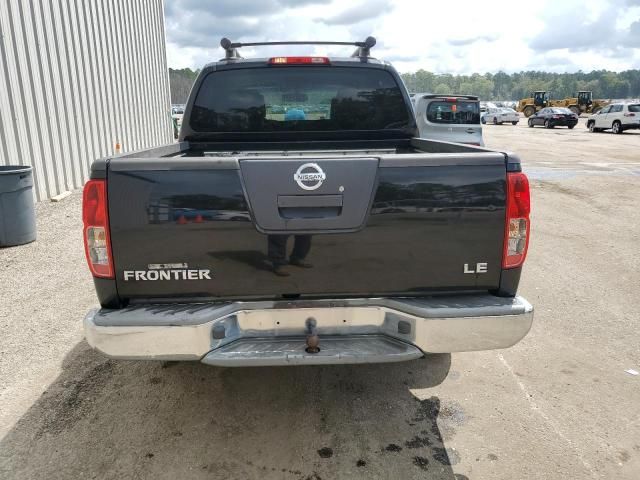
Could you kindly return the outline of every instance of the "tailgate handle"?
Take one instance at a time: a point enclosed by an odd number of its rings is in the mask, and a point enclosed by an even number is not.
[[[278,208],[310,208],[343,207],[343,195],[278,195]]]
[[[334,218],[339,216],[342,212],[343,200],[342,195],[299,195],[287,196],[283,195],[278,197],[278,211],[281,218],[288,219],[313,219]]]
[[[470,133],[475,133],[476,131],[476,130],[472,128],[468,128],[466,131],[466,132],[472,134]]]

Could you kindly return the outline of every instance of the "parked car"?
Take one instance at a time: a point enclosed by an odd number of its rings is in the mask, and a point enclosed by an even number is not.
[[[174,138],[178,139],[180,129],[182,124],[182,121],[184,113],[184,104],[173,104],[171,108],[171,115],[174,133]]]
[[[613,133],[620,134],[626,130],[635,129],[640,129],[640,104],[629,104],[617,103],[605,107],[601,110],[588,118],[586,126],[592,132],[596,132],[608,129],[611,129]]]
[[[481,121],[484,125],[488,122],[492,123],[496,125],[506,123],[512,123],[513,125],[517,125],[520,119],[519,115],[514,109],[510,108],[502,107],[504,108],[488,108],[486,112],[481,115]]]
[[[467,95],[452,95],[416,94],[413,99],[417,123],[421,138],[451,142],[470,144],[478,146],[484,146],[480,121],[480,108],[478,97]]]
[[[394,362],[419,358],[425,354],[507,348],[525,337],[533,322],[533,307],[517,293],[530,233],[530,191],[518,156],[499,151],[420,138],[410,99],[399,74],[391,65],[368,56],[373,39],[368,38],[351,58],[297,56],[250,59],[238,56],[238,46],[223,38],[226,59],[207,65],[199,72],[186,107],[179,142],[94,161],[83,195],[83,232],[86,256],[101,308],[90,311],[84,321],[87,342],[113,358],[147,360],[188,360],[229,367],[277,365]],[[478,101],[468,97],[444,98],[426,98],[432,115],[447,127],[479,124]],[[270,104],[292,94],[319,102],[331,112],[327,117],[290,120],[271,114]]]
[[[533,127],[537,125],[546,127],[547,128],[553,128],[557,126],[565,126],[572,130],[578,122],[578,116],[567,108],[553,107],[547,107],[531,115],[528,120],[528,126]]]
[[[490,108],[497,108],[500,106],[493,102],[480,101],[480,109],[481,113],[487,112],[486,111]]]

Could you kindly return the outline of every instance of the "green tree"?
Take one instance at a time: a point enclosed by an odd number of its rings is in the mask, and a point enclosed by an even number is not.
[[[473,94],[474,88],[473,83],[472,83],[468,81],[463,81],[460,85],[459,89],[458,89],[457,93],[462,95],[467,94]]]
[[[494,85],[493,81],[486,78],[481,77],[476,79],[473,83],[473,94],[477,95],[483,100],[489,100],[494,99],[493,91],[494,89]]]
[[[177,104],[186,103],[191,88],[199,72],[198,70],[192,70],[188,68],[182,69],[173,69],[169,68],[169,73],[171,96],[172,103]]]
[[[450,94],[452,93],[450,88],[447,84],[443,83],[439,83],[435,88],[433,93],[440,95],[446,94]]]

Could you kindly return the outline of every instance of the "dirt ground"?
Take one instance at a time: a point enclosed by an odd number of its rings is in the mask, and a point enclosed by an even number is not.
[[[527,128],[523,120],[519,126],[485,126],[486,146],[518,152],[532,180],[533,236],[520,291],[536,308],[533,330],[521,343],[508,350],[433,356],[412,362],[389,365],[223,369],[192,363],[131,362],[110,360],[91,350],[83,339],[81,318],[96,301],[83,257],[79,191],[59,204],[38,204],[38,242],[0,252],[0,479],[104,478],[109,479],[346,479],[640,479],[640,378],[624,372],[628,369],[640,370],[638,299],[640,295],[640,132],[590,134],[581,124],[575,130]]]

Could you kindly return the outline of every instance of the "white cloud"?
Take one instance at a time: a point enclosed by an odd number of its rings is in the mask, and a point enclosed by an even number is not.
[[[379,40],[372,55],[391,61],[399,71],[429,70],[438,73],[509,72],[532,69],[558,72],[595,69],[624,70],[640,67],[640,0],[613,1],[583,0],[540,0],[533,2],[498,0],[487,2],[461,0],[455,3],[418,0],[263,0],[258,1],[240,0],[167,0],[166,14],[169,66],[197,68],[224,55],[218,41],[223,35],[237,41],[296,40],[362,40],[371,33]],[[310,52],[314,54],[349,55],[352,50],[338,47],[280,47],[280,48],[243,49],[244,56],[269,56],[284,52],[295,54]]]

